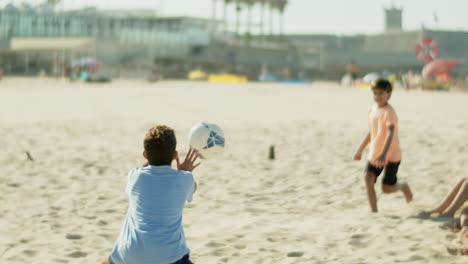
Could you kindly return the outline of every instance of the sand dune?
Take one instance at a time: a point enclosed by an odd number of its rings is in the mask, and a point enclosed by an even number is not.
[[[97,263],[110,253],[128,207],[124,191],[128,169],[142,164],[142,140],[147,129],[155,123],[168,124],[176,129],[180,152],[187,151],[187,135],[191,125],[203,120],[217,123],[225,130],[227,147],[222,159],[204,162],[194,173],[200,185],[193,202],[185,208],[184,223],[188,243],[195,263],[435,263],[467,263],[468,258],[459,255],[458,235],[448,231],[443,222],[412,217],[419,209],[428,208],[437,203],[460,177],[468,177],[468,94],[396,91],[391,101],[400,116],[400,134],[403,156],[399,177],[411,184],[415,195],[414,203],[409,207],[401,195],[383,195],[378,187],[379,214],[369,214],[363,179],[364,162],[353,162],[352,157],[367,128],[366,114],[372,99],[369,90],[344,89],[324,82],[311,85],[249,84],[216,84],[181,82],[166,82],[151,84],[135,81],[118,81],[110,85],[69,84],[63,81],[27,79],[5,79],[0,84],[0,167],[0,263]],[[276,160],[268,160],[268,147],[275,144]],[[35,161],[27,161],[27,151]]]

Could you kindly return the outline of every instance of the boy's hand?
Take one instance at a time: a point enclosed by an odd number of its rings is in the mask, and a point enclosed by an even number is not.
[[[354,160],[359,161],[357,160],[361,160],[362,156],[362,151],[358,151],[354,156]]]
[[[200,154],[198,153],[193,149],[189,149],[188,153],[187,154],[183,163],[180,163],[179,156],[177,155],[176,159],[177,165],[177,169],[180,170],[191,172],[197,167],[201,164],[200,163],[196,164],[195,163]]]
[[[374,162],[373,161],[375,167],[379,168],[383,168],[386,164],[386,155],[381,155],[375,159]]]

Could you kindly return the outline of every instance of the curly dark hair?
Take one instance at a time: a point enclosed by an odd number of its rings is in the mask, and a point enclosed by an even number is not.
[[[378,89],[382,90],[386,92],[392,92],[392,86],[391,82],[386,79],[378,79],[373,82],[372,83],[371,88],[374,89]]]
[[[177,143],[175,133],[173,129],[167,126],[163,125],[157,125],[148,130],[144,140],[144,149],[146,153],[149,164],[155,166],[170,165],[173,159],[176,148]]]

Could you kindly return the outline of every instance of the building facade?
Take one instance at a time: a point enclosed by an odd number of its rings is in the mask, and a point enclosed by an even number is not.
[[[128,70],[140,65],[149,67],[159,60],[171,60],[187,64],[205,63],[216,65],[230,66],[230,69],[259,70],[264,63],[276,68],[288,67],[293,64],[297,69],[297,63],[293,62],[294,50],[283,38],[258,38],[241,36],[225,32],[222,23],[216,20],[190,17],[158,17],[147,12],[117,11],[102,11],[91,8],[57,13],[51,10],[36,8],[18,8],[12,5],[8,5],[0,11],[0,65],[16,73],[34,74],[42,69],[50,73],[53,61],[59,60],[64,65],[75,58],[90,56],[95,57],[108,66],[127,65]]]

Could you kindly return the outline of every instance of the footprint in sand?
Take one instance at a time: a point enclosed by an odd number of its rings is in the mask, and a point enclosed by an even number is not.
[[[206,246],[210,248],[217,248],[224,247],[225,245],[225,244],[212,241],[208,243],[204,246]]]
[[[77,251],[73,252],[67,255],[68,257],[75,258],[80,258],[85,257],[89,254],[88,253],[80,251]]]
[[[419,244],[412,246],[408,248],[408,250],[414,252],[414,251],[418,251],[420,248]]]
[[[37,255],[37,251],[33,250],[24,250],[23,252],[26,256],[31,257],[35,257],[33,256]]]
[[[218,250],[215,250],[209,253],[209,254],[217,257],[221,257],[225,256],[225,254],[224,250],[220,249],[216,249]]]
[[[230,245],[231,244],[238,240],[239,239],[233,238],[228,238],[230,239],[226,239],[226,243],[227,241]]]
[[[453,240],[457,238],[457,235],[455,234],[448,234],[444,237],[449,240]]]
[[[286,255],[289,257],[302,257],[304,254],[304,252],[296,251],[294,252],[290,252]]]
[[[348,244],[355,247],[363,248],[367,246],[367,244],[362,241],[367,236],[364,234],[356,234],[352,236],[351,235],[351,239]]]
[[[408,258],[407,262],[408,261],[412,263],[414,263],[414,261],[421,261],[421,262],[427,259],[418,255],[413,255],[415,256],[410,256],[412,257]]]
[[[259,196],[261,197],[256,197],[251,200],[255,201],[266,201],[270,200],[270,198],[265,196]]]
[[[267,188],[272,187],[276,184],[275,183],[274,181],[268,181],[263,183],[263,187]]]
[[[98,167],[98,174],[101,176],[105,174],[107,168],[103,167]]]
[[[463,255],[463,249],[455,246],[446,246],[446,249],[449,254],[455,256],[459,255]]]
[[[242,250],[246,248],[246,245],[234,245],[234,249],[235,248],[239,250]]]
[[[78,240],[82,239],[82,236],[78,234],[67,234],[66,237],[66,239],[73,240]]]
[[[111,234],[100,234],[98,235],[106,239],[107,240],[112,240],[113,239],[113,235]]]

